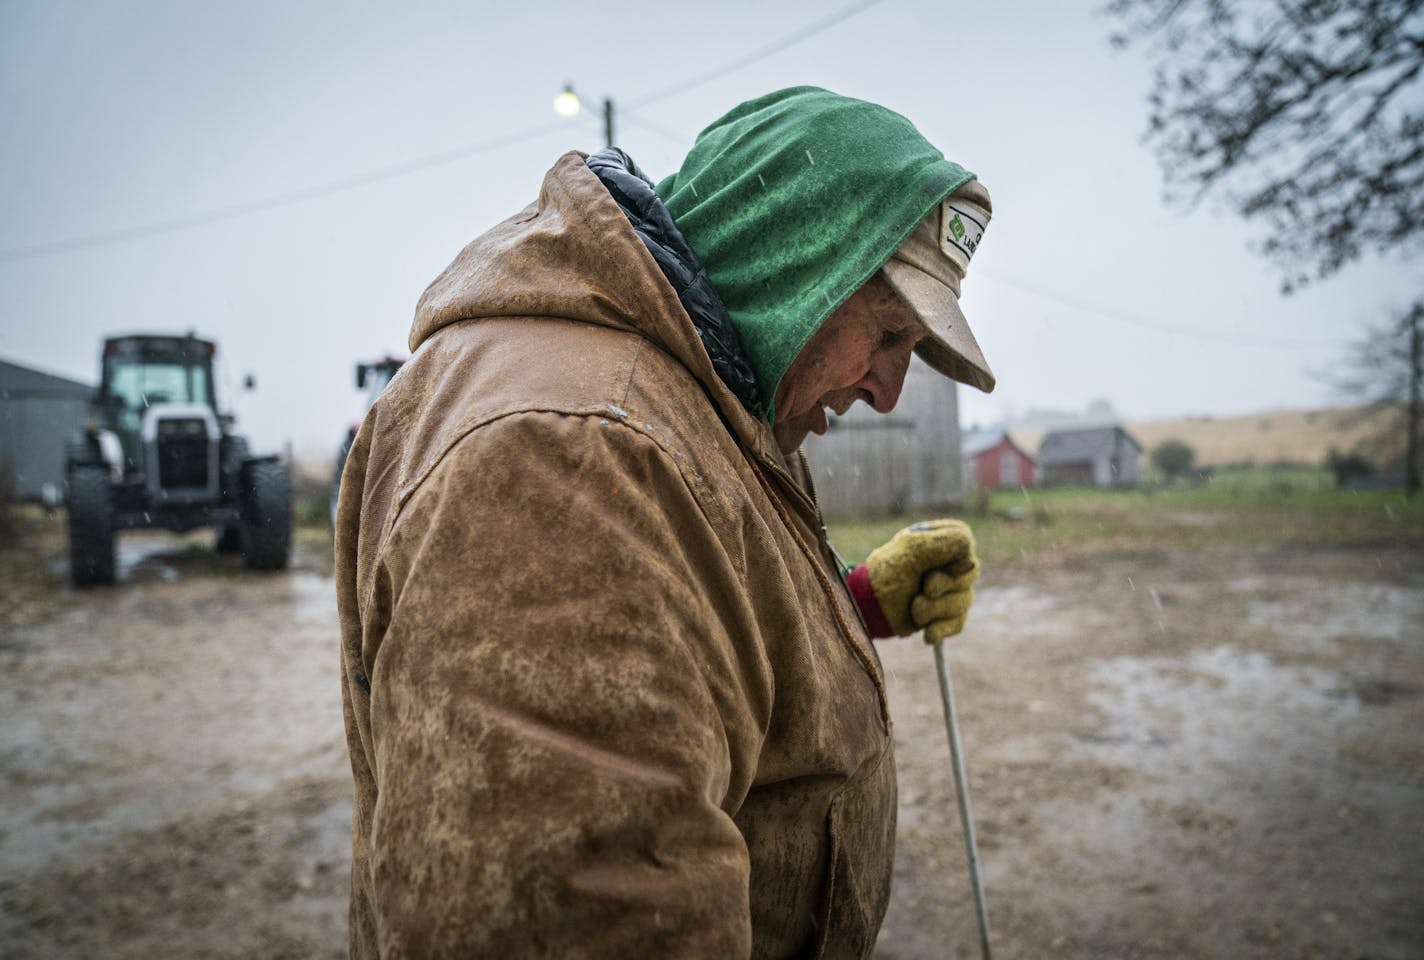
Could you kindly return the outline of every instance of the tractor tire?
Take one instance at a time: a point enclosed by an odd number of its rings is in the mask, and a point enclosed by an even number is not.
[[[215,552],[221,555],[235,555],[244,552],[241,525],[234,524],[227,526],[220,526],[216,528],[216,535],[214,545]]]
[[[231,435],[223,438],[220,444],[220,479],[221,483],[220,496],[223,501],[230,504],[240,502],[242,487],[242,469],[249,455],[248,445],[246,437]]]
[[[335,462],[329,497],[329,514],[332,528],[335,529],[338,509],[340,486],[345,464],[354,441],[356,431],[352,430],[347,435],[338,450]]]
[[[70,546],[71,577],[74,587],[82,588],[115,583],[115,537],[111,514],[111,492],[108,468],[102,465],[82,464],[71,466],[67,473],[68,488],[66,500]]]
[[[258,570],[282,570],[288,566],[292,528],[292,484],[288,465],[277,461],[261,460],[245,463],[242,473],[242,550],[246,567]]]
[[[248,444],[243,436],[228,435],[222,438],[220,460],[220,498],[223,503],[241,505],[242,499],[243,466],[248,457]],[[215,527],[214,551],[221,555],[237,555],[244,552],[241,522]]]

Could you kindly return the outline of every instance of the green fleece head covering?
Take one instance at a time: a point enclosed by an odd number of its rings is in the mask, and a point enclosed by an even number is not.
[[[947,159],[901,115],[871,103],[804,86],[786,89],[741,104],[701,132],[679,171],[655,187],[720,295],[750,357],[765,408],[774,423],[773,396],[788,367],[828,316],[874,275],[932,209],[975,175]]]

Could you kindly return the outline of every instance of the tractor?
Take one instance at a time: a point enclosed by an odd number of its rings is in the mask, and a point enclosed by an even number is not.
[[[375,361],[355,363],[355,382],[357,390],[363,391],[362,416],[369,411],[385,388],[404,364],[404,359],[388,356]],[[332,525],[335,526],[341,480],[346,459],[360,427],[359,421],[349,426],[337,450],[330,488],[329,506]]]
[[[88,423],[66,446],[66,496],[73,584],[80,589],[116,581],[116,538],[119,531],[149,528],[181,533],[202,527],[214,527],[218,552],[242,554],[247,567],[260,570],[285,570],[289,559],[293,513],[290,465],[275,455],[252,456],[246,438],[232,432],[234,417],[219,413],[213,375],[215,343],[190,334],[184,336],[140,334],[107,338],[103,344],[100,381]]]

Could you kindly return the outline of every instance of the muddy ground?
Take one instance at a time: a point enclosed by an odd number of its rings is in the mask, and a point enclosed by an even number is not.
[[[1239,548],[1043,557],[987,570],[968,630],[951,655],[997,957],[1421,958],[1424,950],[1424,561],[1418,548]],[[120,587],[10,599],[0,623],[0,955],[7,957],[344,957],[349,790],[337,680],[333,588],[313,540],[288,574],[258,576],[164,536],[131,536],[126,541]],[[901,804],[895,891],[877,955],[886,958],[976,957],[979,951],[932,656],[916,639],[884,644],[900,764]],[[45,575],[58,584],[65,573],[56,550]]]

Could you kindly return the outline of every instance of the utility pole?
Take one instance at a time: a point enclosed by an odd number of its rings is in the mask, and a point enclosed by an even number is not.
[[[1424,320],[1424,302],[1416,302],[1406,322],[1409,327],[1409,394],[1407,404],[1407,430],[1404,485],[1406,498],[1411,498],[1420,490],[1420,422],[1424,409],[1424,399],[1421,395],[1421,381],[1424,377],[1424,334],[1420,325]]]
[[[563,91],[554,99],[554,109],[560,116],[571,117],[577,114],[582,108],[581,100],[571,84],[565,84]],[[614,103],[610,97],[604,97],[602,106],[605,146],[614,147]]]

